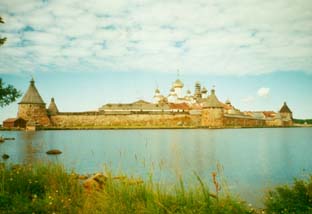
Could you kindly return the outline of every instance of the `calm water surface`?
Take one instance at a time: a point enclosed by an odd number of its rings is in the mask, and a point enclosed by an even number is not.
[[[312,128],[272,128],[270,129],[234,129],[212,130],[199,129],[169,130],[107,130],[61,131],[13,132],[0,132],[4,137],[15,137],[16,141],[7,141],[0,145],[0,155],[6,153],[11,156],[7,162],[14,163],[33,162],[37,160],[59,162],[63,164],[69,169],[74,169],[80,173],[91,173],[105,170],[106,166],[115,173],[122,171],[129,175],[140,176],[147,178],[152,172],[154,180],[169,184],[176,181],[181,175],[188,184],[196,183],[194,172],[198,173],[207,183],[211,182],[211,173],[217,169],[217,165],[222,166],[222,173],[228,184],[230,191],[239,195],[244,199],[256,206],[261,206],[261,201],[266,189],[273,186],[292,182],[293,177],[306,177],[312,173]],[[45,152],[51,149],[60,149],[63,153],[58,156],[48,156]]]

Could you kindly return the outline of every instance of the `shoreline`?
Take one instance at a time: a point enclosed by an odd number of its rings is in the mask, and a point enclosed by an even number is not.
[[[266,126],[258,127],[260,126],[250,127],[243,127],[239,126],[229,127],[205,127],[185,126],[164,127],[160,126],[150,127],[132,126],[134,127],[80,127],[38,127],[37,126],[36,131],[61,130],[65,131],[68,130],[157,130],[155,129],[162,130],[185,129],[205,129],[209,130],[230,129],[253,129],[274,128],[311,128],[312,124],[306,125],[296,124],[292,126]],[[6,128],[0,127],[0,131],[27,131],[26,129],[22,128]]]

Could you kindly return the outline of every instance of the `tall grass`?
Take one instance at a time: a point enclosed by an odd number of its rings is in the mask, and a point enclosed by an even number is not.
[[[89,209],[96,213],[167,213],[213,213],[236,214],[252,213],[252,210],[239,200],[228,195],[220,197],[210,193],[208,187],[198,178],[199,184],[195,187],[186,189],[182,180],[170,188],[161,185],[150,181],[138,184],[132,184],[136,182],[121,182],[110,177],[109,177],[104,188],[88,196],[82,213],[89,213]]]
[[[82,185],[83,181],[78,179],[77,173],[67,173],[62,166],[53,164],[38,164],[32,165],[6,166],[0,163],[0,213],[67,213],[71,214],[114,213],[194,213],[228,214],[263,213],[262,210],[255,210],[248,206],[238,198],[231,196],[223,187],[219,177],[214,173],[212,173],[212,179],[214,186],[210,189],[206,183],[201,180],[200,176],[194,175],[197,180],[197,184],[192,187],[185,187],[182,178],[174,185],[170,187],[154,182],[152,178],[148,179],[143,182],[139,179],[127,178],[122,176],[117,178],[108,172],[104,185],[91,191],[86,191]],[[309,181],[296,180],[292,186],[286,186],[278,187],[273,190],[269,191],[265,203],[266,206],[265,213],[312,213],[312,177]]]

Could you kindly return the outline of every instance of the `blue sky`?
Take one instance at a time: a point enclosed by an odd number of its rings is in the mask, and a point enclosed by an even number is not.
[[[16,0],[1,0],[0,5],[0,13],[7,23],[0,26],[0,35],[8,38],[7,43],[0,48],[0,76],[6,82],[14,85],[22,91],[26,90],[31,76],[35,77],[38,88],[47,104],[51,96],[55,97],[60,110],[65,111],[75,111],[94,110],[108,102],[128,102],[143,98],[150,101],[157,85],[166,96],[169,92],[170,85],[176,78],[178,68],[187,89],[193,89],[197,79],[209,89],[216,84],[217,94],[222,102],[228,97],[236,107],[242,110],[278,110],[283,101],[287,102],[297,118],[312,118],[311,106],[312,74],[312,2],[308,0],[289,1],[285,0],[262,1],[258,0],[239,1],[229,0],[198,0],[190,1],[178,0],[164,1],[120,0],[108,1],[92,0],[88,1],[74,0],[69,1],[30,0],[23,2]],[[0,120],[16,115],[17,103],[1,109]]]

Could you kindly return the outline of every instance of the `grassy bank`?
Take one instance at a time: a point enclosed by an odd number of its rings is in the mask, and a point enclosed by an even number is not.
[[[198,185],[192,188],[185,188],[182,180],[170,189],[151,181],[137,182],[121,177],[117,178],[112,176],[103,177],[103,182],[91,191],[83,185],[84,181],[79,179],[75,173],[67,173],[62,166],[56,165],[45,165],[40,164],[33,166],[29,165],[17,166],[10,166],[0,165],[0,213],[221,213],[237,214],[250,213],[263,213],[253,209],[237,198],[232,196],[228,193],[220,191],[220,186],[217,178],[215,174],[212,175],[214,187],[210,190],[206,184],[197,176]],[[293,188],[285,187],[271,191],[266,199],[267,213],[288,213],[308,213],[311,211],[312,189],[312,179],[308,182],[301,181],[296,183]],[[288,197],[291,197],[291,204],[289,205]],[[296,203],[299,199],[300,203]]]

